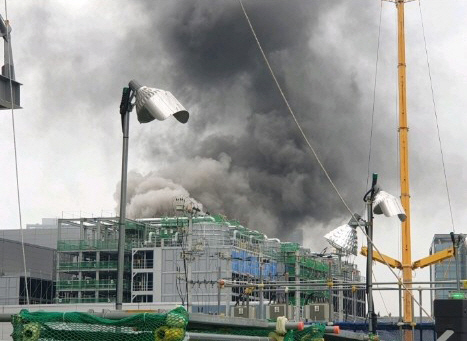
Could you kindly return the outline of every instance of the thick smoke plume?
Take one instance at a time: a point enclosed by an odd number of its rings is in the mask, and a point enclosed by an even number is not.
[[[193,113],[183,133],[177,133],[178,126],[160,138],[165,142],[157,146],[147,137],[147,153],[158,160],[165,157],[167,161],[155,171],[145,175],[133,173],[130,182],[129,210],[135,218],[165,214],[175,196],[183,193],[199,200],[210,213],[221,213],[240,221],[250,228],[262,230],[271,236],[285,238],[298,227],[313,228],[307,224],[325,224],[331,219],[348,215],[302,139],[280,96],[264,63],[237,1],[189,1],[167,6],[164,16],[156,14],[154,6],[147,4],[147,11],[158,18],[146,30],[159,33],[172,75],[171,88]],[[332,32],[332,27],[325,21],[330,12],[350,11],[340,1],[328,2],[286,2],[256,1],[245,3],[263,46],[298,117],[326,167],[345,197],[355,209],[361,209],[361,196],[366,190],[368,139],[367,133],[369,106],[358,83],[360,77],[347,59],[356,57],[354,46],[336,46],[330,38],[332,34],[339,36],[344,32]],[[369,33],[359,35],[362,51],[367,48],[365,43],[374,37]],[[369,14],[362,12],[358,15],[371,28],[375,26]],[[352,17],[348,12],[341,18]],[[362,60],[370,68],[370,61]],[[148,43],[142,37],[141,44]],[[348,27],[356,24],[349,22]]]

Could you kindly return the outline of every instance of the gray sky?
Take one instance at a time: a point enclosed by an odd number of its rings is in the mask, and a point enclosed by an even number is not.
[[[147,85],[172,91],[192,114],[186,126],[171,120],[140,125],[133,114],[130,133],[129,215],[136,218],[168,212],[174,195],[191,195],[213,213],[222,213],[249,226],[285,240],[294,229],[304,228],[305,244],[318,251],[326,246],[322,235],[348,220],[348,215],[300,137],[268,73],[236,1],[197,0],[189,1],[29,1],[9,3],[17,81],[22,82],[22,110],[15,112],[23,224],[40,222],[41,217],[116,214],[121,162],[121,128],[118,108],[122,89],[132,77]],[[366,190],[367,168],[380,2],[368,0],[288,1],[244,1],[264,48],[303,127],[350,207],[358,213],[363,209],[362,197]],[[426,256],[433,234],[451,232],[451,227],[429,82],[418,2],[406,3],[407,65],[410,136],[413,260]],[[462,224],[467,223],[464,168],[467,160],[462,148],[466,122],[463,112],[467,106],[466,18],[467,4],[459,0],[446,1],[423,0],[422,9],[456,232],[466,232]],[[396,71],[396,11],[393,3],[382,3],[382,21],[375,110],[371,170],[380,174],[380,185],[396,196],[399,192],[398,177]],[[19,228],[10,112],[3,111],[1,117],[0,166],[3,182],[0,199],[2,228]],[[382,252],[399,259],[400,229],[397,220],[377,217],[374,241]],[[377,280],[390,280],[393,276],[381,265],[376,266]],[[384,302],[391,312],[397,313],[394,297],[386,294]],[[414,279],[428,279],[428,270],[418,271]],[[383,314],[387,313],[377,293],[376,308]],[[356,261],[363,271],[364,258],[359,256]]]

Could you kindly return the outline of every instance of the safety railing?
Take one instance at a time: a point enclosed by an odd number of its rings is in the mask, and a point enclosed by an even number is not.
[[[84,261],[82,262],[63,262],[59,263],[59,270],[74,270],[81,271],[101,269],[106,269],[115,270],[117,269],[118,261]],[[124,268],[128,269],[131,267],[127,263]]]
[[[91,279],[86,279],[82,280],[62,280],[56,282],[56,290],[84,290],[88,289],[97,290],[115,290],[117,281],[113,279],[103,279],[99,280]],[[129,289],[129,283],[124,283],[124,289]]]

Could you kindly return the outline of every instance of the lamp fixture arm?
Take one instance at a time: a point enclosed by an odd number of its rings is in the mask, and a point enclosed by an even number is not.
[[[120,106],[120,111],[122,127],[122,131],[125,136],[125,130],[124,126],[125,116],[128,112],[128,115],[132,110],[134,106],[132,102],[133,99],[135,95],[135,91],[133,91],[129,88],[128,87],[124,87],[122,91],[122,96]]]

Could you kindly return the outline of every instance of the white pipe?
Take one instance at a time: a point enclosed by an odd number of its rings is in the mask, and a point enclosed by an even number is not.
[[[148,243],[152,242],[152,238],[153,236],[155,240],[156,233],[154,232],[149,232],[148,237],[147,243],[148,241]]]

